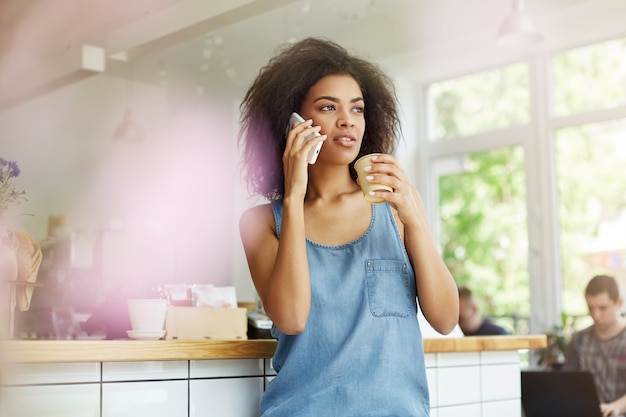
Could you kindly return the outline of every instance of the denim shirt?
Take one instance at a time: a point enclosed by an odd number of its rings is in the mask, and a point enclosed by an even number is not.
[[[364,417],[368,416],[425,417],[429,415],[429,397],[425,371],[422,338],[417,318],[415,277],[389,204],[372,205],[372,217],[370,226],[364,235],[352,242],[338,246],[321,245],[306,239],[311,285],[311,308],[305,329],[300,335],[285,335],[274,326],[271,333],[279,341],[272,363],[278,374],[268,386],[261,400],[261,416],[266,417],[333,417]],[[279,239],[283,205],[280,200],[272,203]]]

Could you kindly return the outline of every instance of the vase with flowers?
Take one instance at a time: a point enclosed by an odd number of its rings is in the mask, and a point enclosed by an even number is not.
[[[0,278],[4,281],[8,281],[15,280],[17,276],[17,265],[14,253],[13,240],[9,229],[4,220],[5,214],[8,208],[13,204],[19,204],[24,200],[26,200],[25,191],[18,189],[13,183],[14,179],[19,176],[20,172],[18,164],[14,161],[9,161],[0,157]]]
[[[20,173],[20,169],[16,161],[9,161],[0,157],[0,214],[4,213],[11,204],[19,204],[23,201],[27,200],[25,190],[19,190],[13,183],[14,178],[18,177]]]
[[[13,337],[14,311],[17,304],[22,312],[28,310],[42,257],[41,245],[24,231],[14,230],[4,224],[3,220],[9,207],[27,200],[25,191],[18,189],[13,183],[14,179],[19,176],[20,170],[16,162],[0,158],[0,284],[2,284],[2,314],[8,317],[2,317],[2,325],[0,325],[0,337]]]

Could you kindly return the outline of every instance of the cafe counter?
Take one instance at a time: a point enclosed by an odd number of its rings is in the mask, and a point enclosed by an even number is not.
[[[103,417],[149,415],[153,417],[176,416],[226,415],[230,417],[258,415],[258,404],[265,387],[275,375],[270,362],[277,342],[263,339],[227,341],[217,340],[171,340],[149,341],[119,340],[10,340],[0,341],[1,367],[0,416],[39,417],[63,415],[85,415]],[[431,399],[431,417],[443,417],[456,415],[521,417],[520,372],[520,351],[546,347],[546,337],[542,335],[524,336],[497,336],[424,339],[426,369]]]
[[[91,362],[142,361],[227,359],[272,358],[277,341],[268,339],[253,339],[251,340],[160,340],[156,341],[124,340],[16,340],[0,341],[0,351],[5,362],[35,363]],[[546,346],[546,335],[530,335],[528,336],[492,336],[449,338],[432,338],[423,340],[425,353],[462,352],[499,351],[542,348]]]

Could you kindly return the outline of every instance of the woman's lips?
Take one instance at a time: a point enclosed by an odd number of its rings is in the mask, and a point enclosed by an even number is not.
[[[349,147],[353,146],[356,142],[354,138],[349,136],[341,136],[336,138],[332,140],[342,146]]]

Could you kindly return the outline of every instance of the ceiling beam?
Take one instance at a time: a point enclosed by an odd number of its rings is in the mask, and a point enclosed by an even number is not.
[[[133,24],[109,32],[106,37],[106,49],[111,56],[125,51],[130,59],[150,54],[234,24],[255,16],[292,3],[297,0],[233,0],[209,3],[204,0],[186,0],[148,16]],[[255,33],[250,33],[252,39]]]
[[[89,28],[89,38],[96,41],[90,43],[97,46],[83,45],[85,39],[76,39],[74,44],[57,49],[55,54],[40,53],[41,60],[28,62],[28,67],[15,68],[21,64],[16,62],[0,71],[0,112],[40,96],[105,71],[106,58],[122,54],[131,59],[149,54],[233,24],[254,16],[294,2],[296,0],[236,0],[207,2],[206,0],[180,0],[167,7],[164,7],[146,14],[140,18],[117,28]],[[94,64],[97,54],[103,62]],[[27,44],[25,49],[36,46]],[[17,31],[20,25],[14,25]]]
[[[106,67],[106,57],[104,48],[90,45],[83,45],[78,48],[71,48],[62,55],[47,61],[44,65],[26,70],[10,82],[0,83],[2,93],[0,97],[0,112],[19,105],[39,96],[105,71]]]

